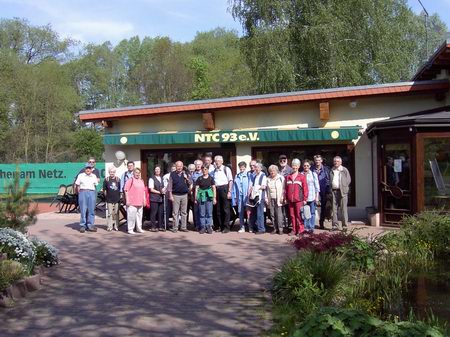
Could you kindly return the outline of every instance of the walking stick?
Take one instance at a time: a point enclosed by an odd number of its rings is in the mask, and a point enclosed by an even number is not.
[[[166,228],[167,226],[167,222],[166,205],[166,198],[164,193],[163,198],[163,202],[164,218],[164,229],[166,232],[167,228]]]

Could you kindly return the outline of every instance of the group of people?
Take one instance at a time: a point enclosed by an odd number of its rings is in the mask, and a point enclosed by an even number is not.
[[[256,234],[266,233],[266,214],[270,218],[273,228],[272,233],[283,234],[285,228],[291,226],[290,235],[297,235],[305,231],[314,232],[316,219],[316,209],[320,206],[319,228],[324,229],[327,200],[331,200],[332,230],[339,229],[338,214],[342,214],[342,227],[347,227],[348,222],[347,203],[351,177],[348,169],[342,166],[342,157],[336,156],[333,160],[333,167],[329,168],[323,162],[322,155],[315,155],[313,161],[306,159],[302,163],[300,159],[293,158],[289,167],[287,155],[280,155],[278,165],[270,165],[267,170],[259,161],[251,160],[248,171],[246,162],[238,163],[239,172],[233,177],[231,169],[225,165],[221,155],[214,156],[206,155],[185,167],[183,162],[178,161],[170,166],[170,171],[163,176],[161,166],[156,166],[146,185],[141,177],[141,171],[131,160],[127,164],[127,170],[120,178],[116,176],[116,167],[110,167],[102,188],[107,206],[107,231],[118,230],[119,222],[119,208],[121,203],[126,207],[127,223],[127,233],[132,234],[143,232],[144,209],[149,208],[150,231],[187,231],[188,213],[192,209],[194,226],[200,234],[218,232],[229,233],[231,216],[233,210],[239,220],[239,232],[252,232]],[[77,177],[75,184],[78,191],[81,217],[80,224],[80,232],[89,231],[96,231],[93,216],[96,196],[92,192],[100,181],[95,172],[95,161],[92,157],[83,171]]]

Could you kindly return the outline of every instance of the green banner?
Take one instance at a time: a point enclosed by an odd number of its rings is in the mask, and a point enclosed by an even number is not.
[[[262,129],[247,131],[235,130],[237,131],[221,131],[203,132],[199,131],[195,132],[147,133],[104,134],[104,145],[125,145],[148,144],[184,144],[207,143],[226,143],[249,142],[275,142],[298,141],[349,140],[358,139],[360,127],[356,126],[355,127],[337,128],[307,128],[291,130],[275,129],[270,130],[266,129]]]
[[[18,167],[16,164],[0,164],[0,194],[5,192],[5,186],[10,182],[12,182],[16,174],[18,174],[22,185],[27,178],[30,182],[30,186],[27,193],[34,194],[56,194],[60,185],[69,185],[73,183],[77,175],[86,163],[34,163],[32,164],[19,164]],[[105,163],[96,163],[96,168],[100,171],[101,179],[105,177]]]

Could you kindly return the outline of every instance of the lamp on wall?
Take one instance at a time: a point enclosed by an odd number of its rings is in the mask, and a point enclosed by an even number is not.
[[[350,108],[356,108],[358,104],[356,100],[351,100],[349,104]]]

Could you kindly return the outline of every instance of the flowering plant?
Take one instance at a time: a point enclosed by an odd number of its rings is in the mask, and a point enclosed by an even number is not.
[[[6,253],[9,259],[14,260],[20,262],[28,267],[30,271],[34,265],[36,256],[35,250],[33,244],[29,241],[25,235],[21,233],[10,228],[0,228],[0,252]]]
[[[333,251],[342,246],[350,244],[352,241],[354,236],[349,233],[345,233],[341,232],[333,234],[325,233],[310,233],[304,232],[298,239],[294,240],[293,244],[296,249],[301,250],[307,250],[319,253],[327,251]]]
[[[58,254],[58,250],[53,246],[45,241],[41,240],[36,237],[31,238],[31,243],[33,244],[36,254],[36,265],[43,265],[46,267],[50,267],[59,263]]]

